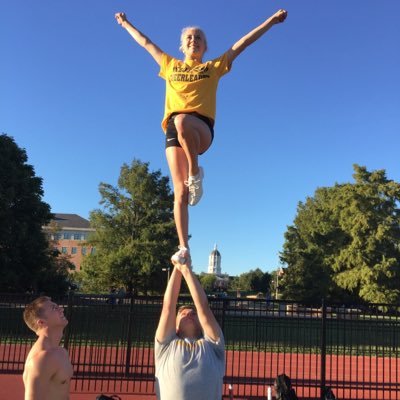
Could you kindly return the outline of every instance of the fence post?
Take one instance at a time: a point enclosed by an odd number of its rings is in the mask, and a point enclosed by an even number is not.
[[[224,332],[225,324],[225,314],[227,306],[227,304],[228,300],[225,298],[223,298],[223,306],[222,313],[221,328],[222,332]]]
[[[128,377],[129,375],[130,364],[130,360],[132,348],[132,327],[133,319],[134,297],[131,292],[129,295],[130,303],[128,319],[127,343],[127,347],[125,365],[125,376]]]
[[[325,299],[322,299],[321,306],[322,311],[321,336],[321,363],[320,368],[321,372],[320,383],[320,399],[323,400],[324,398],[324,394],[326,383],[326,308]]]
[[[64,347],[67,351],[68,350],[70,337],[72,324],[72,315],[73,295],[74,295],[73,291],[68,291],[67,313],[66,317],[68,321],[68,324],[65,330],[64,339]]]

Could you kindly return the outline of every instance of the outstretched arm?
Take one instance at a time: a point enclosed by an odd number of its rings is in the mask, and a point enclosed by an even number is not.
[[[156,333],[156,339],[161,343],[171,336],[176,330],[176,307],[181,285],[182,275],[180,271],[175,268],[173,270],[164,295],[162,310],[160,319]]]
[[[221,335],[221,330],[217,321],[209,306],[208,300],[204,290],[196,276],[187,265],[176,264],[174,269],[178,269],[182,274],[186,282],[193,300],[201,326],[205,334],[214,341],[218,341]]]
[[[229,64],[231,64],[238,55],[258,39],[265,33],[274,25],[282,22],[286,19],[287,15],[287,11],[281,9],[262,23],[257,27],[237,41],[228,52]]]
[[[146,49],[160,66],[161,61],[161,57],[164,52],[156,45],[146,36],[132,25],[127,19],[125,13],[120,12],[115,14],[115,17],[119,25],[126,29],[128,32],[139,45]]]

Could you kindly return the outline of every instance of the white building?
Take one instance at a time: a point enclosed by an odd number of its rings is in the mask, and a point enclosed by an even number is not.
[[[221,255],[219,251],[217,250],[217,246],[215,243],[214,249],[210,254],[209,258],[208,271],[209,274],[221,275]]]

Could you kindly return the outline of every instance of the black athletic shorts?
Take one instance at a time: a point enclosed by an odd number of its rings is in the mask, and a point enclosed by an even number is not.
[[[172,113],[168,121],[167,127],[166,134],[165,148],[170,147],[181,147],[181,146],[178,140],[178,136],[176,128],[174,121],[175,116],[179,114],[187,114],[192,115],[200,119],[206,123],[210,130],[211,134],[211,140],[210,147],[212,143],[214,138],[214,132],[213,125],[212,121],[208,118],[202,115],[195,112],[188,112],[186,113]]]

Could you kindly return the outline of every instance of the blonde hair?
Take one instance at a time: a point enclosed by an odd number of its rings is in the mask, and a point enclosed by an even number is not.
[[[51,300],[51,298],[46,296],[42,296],[29,303],[25,308],[23,314],[23,318],[26,324],[30,329],[36,333],[39,328],[38,323],[37,325],[37,320],[43,317],[44,313],[44,309],[43,304]]]
[[[183,42],[185,35],[188,30],[195,30],[201,33],[204,39],[205,46],[205,50],[207,50],[208,49],[207,40],[206,36],[204,32],[200,27],[196,26],[187,26],[182,29],[180,39],[180,45],[179,49],[182,53],[183,51]]]

